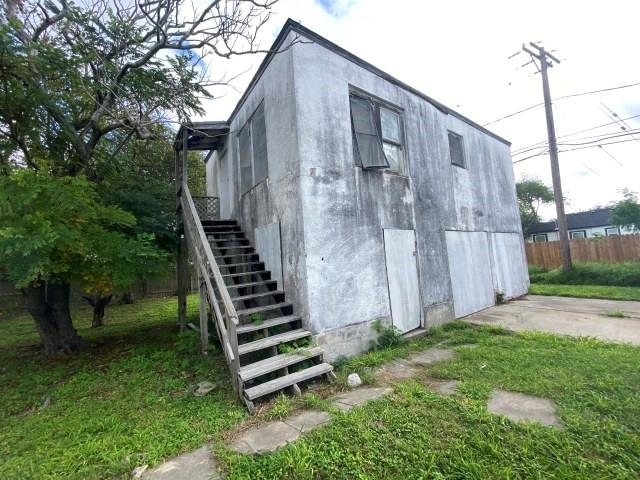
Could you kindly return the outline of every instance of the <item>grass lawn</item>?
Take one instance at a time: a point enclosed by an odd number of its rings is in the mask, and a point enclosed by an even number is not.
[[[225,364],[220,355],[198,356],[195,334],[176,336],[175,299],[145,301],[110,309],[108,325],[95,331],[89,328],[89,310],[75,311],[81,334],[98,346],[71,358],[47,360],[35,348],[37,337],[26,315],[0,319],[4,328],[0,343],[0,379],[3,390],[0,410],[0,478],[124,478],[137,465],[156,463],[211,441],[220,464],[232,479],[330,479],[491,478],[636,478],[640,467],[640,348],[539,334],[511,334],[492,327],[474,327],[456,322],[408,344],[368,353],[340,363],[339,379],[356,370],[367,382],[375,382],[371,369],[384,362],[439,343],[450,346],[475,342],[477,349],[459,349],[454,359],[428,367],[415,378],[398,383],[394,394],[347,413],[333,411],[322,396],[341,386],[324,387],[295,400],[281,397],[257,417],[250,418],[232,396]],[[249,423],[286,415],[303,406],[332,410],[333,422],[273,454],[257,457],[243,456],[227,450],[223,442]],[[486,412],[485,403],[492,388],[501,388],[553,398],[566,428],[558,430],[533,424],[516,424]],[[426,377],[459,379],[459,395],[443,397],[425,387]],[[193,385],[204,378],[218,383],[220,387],[201,399],[192,395]],[[196,298],[189,301],[189,314],[196,316]],[[41,408],[48,396],[50,405]]]
[[[90,329],[90,311],[82,307],[73,313],[80,335],[97,345],[82,353],[68,358],[45,359],[35,345],[38,340],[31,318],[26,315],[0,317],[0,383],[2,389],[0,408],[0,479],[57,478],[82,479],[111,478],[127,474],[138,465],[157,463],[169,456],[198,447],[209,438],[232,426],[247,414],[237,403],[229,386],[226,365],[218,354],[205,357],[197,353],[197,335],[192,332],[177,337],[176,314],[177,300],[171,299],[144,300],[132,305],[107,307],[107,326],[97,329]],[[220,388],[201,398],[195,398],[192,392],[195,382],[220,379]],[[197,297],[189,297],[189,314],[196,317]],[[50,404],[41,409],[48,397]]]
[[[529,289],[529,293],[539,295],[545,295],[588,298],[640,301],[640,287],[605,286],[603,285],[571,285],[549,284],[538,284],[532,283]]]

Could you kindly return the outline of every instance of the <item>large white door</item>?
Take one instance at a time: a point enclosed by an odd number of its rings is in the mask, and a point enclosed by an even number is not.
[[[523,240],[522,235],[518,233],[490,233],[493,262],[494,284],[496,290],[503,293],[507,299],[517,297],[526,293],[528,289],[528,273]]]
[[[385,256],[392,320],[394,326],[404,333],[421,327],[421,306],[417,265],[417,256],[414,230],[384,229],[384,238]]]
[[[445,231],[448,261],[452,288],[455,318],[465,316],[495,304],[495,294],[493,284],[491,261],[487,232],[449,231]]]

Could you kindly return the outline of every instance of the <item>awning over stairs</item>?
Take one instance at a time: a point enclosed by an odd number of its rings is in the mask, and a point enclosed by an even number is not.
[[[229,132],[229,124],[225,121],[214,121],[210,122],[195,122],[181,126],[176,136],[174,143],[174,149],[178,151],[183,149],[184,135],[186,135],[187,146],[186,150],[217,150],[222,144],[226,136]]]

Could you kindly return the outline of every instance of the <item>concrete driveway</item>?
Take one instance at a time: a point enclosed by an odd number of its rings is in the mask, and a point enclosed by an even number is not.
[[[498,325],[513,331],[533,330],[562,335],[579,336],[589,336],[609,341],[629,343],[640,346],[640,302],[529,295],[521,299],[512,301],[506,304],[492,307],[464,318],[464,320],[474,324],[485,325]],[[606,314],[614,311],[625,313],[625,318],[609,318]]]

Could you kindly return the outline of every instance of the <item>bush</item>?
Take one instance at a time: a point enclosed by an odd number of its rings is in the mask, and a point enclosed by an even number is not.
[[[545,271],[539,267],[529,266],[530,283],[545,284],[590,285],[623,286],[636,287],[640,287],[640,263],[636,262],[622,263],[611,264],[605,263],[575,263],[573,270],[569,273],[564,273],[560,268],[549,271]]]
[[[377,338],[371,341],[371,350],[383,349],[397,345],[404,341],[401,331],[394,326],[383,323],[382,319],[378,319],[373,322],[372,327],[378,334]]]

